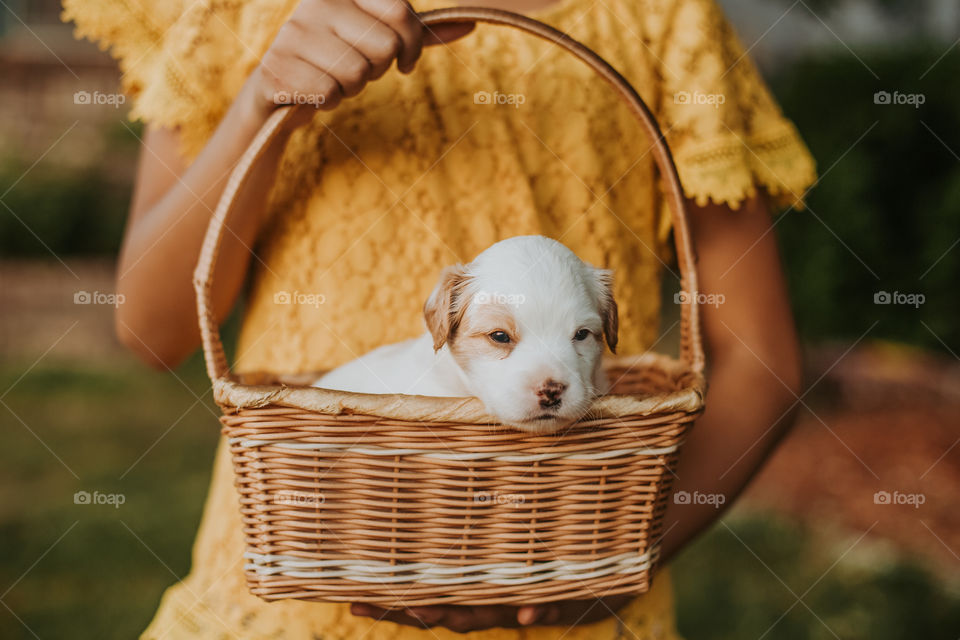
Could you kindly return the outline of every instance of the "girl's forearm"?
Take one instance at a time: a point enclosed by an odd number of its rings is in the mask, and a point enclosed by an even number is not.
[[[674,484],[675,492],[665,515],[661,555],[665,562],[677,551],[716,521],[735,500],[758,470],[791,423],[795,400],[792,389],[785,387],[771,371],[756,362],[753,355],[745,350],[717,362],[711,374],[706,411],[696,424],[684,447]]]
[[[189,168],[183,170],[176,155],[165,148],[175,144],[173,132],[150,133],[141,153],[138,186],[117,268],[117,291],[125,297],[116,314],[117,333],[122,342],[148,363],[157,367],[173,367],[197,347],[199,340],[192,282],[192,275],[206,228],[233,167],[270,113],[254,97],[249,81],[224,117],[213,136]],[[216,271],[215,308],[221,319],[228,313],[241,287],[264,208],[266,195],[286,136],[281,134],[268,151],[246,187],[224,239]]]
[[[732,503],[760,467],[789,426],[801,385],[801,357],[783,272],[768,210],[761,198],[753,198],[736,211],[717,205],[691,206],[691,228],[699,260],[698,269],[702,294],[714,294],[715,305],[701,305],[702,325],[708,356],[708,388],[705,413],[696,423],[684,445],[674,483],[675,493],[665,515],[662,555],[667,558],[711,524]]]
[[[421,22],[407,2],[355,2],[351,0],[301,0],[266,52],[203,151],[186,171],[173,148],[174,131],[150,132],[142,153],[133,207],[119,263],[117,288],[126,298],[116,316],[118,337],[147,362],[158,367],[171,367],[188,355],[199,343],[192,282],[192,272],[207,224],[232,168],[281,97],[307,93],[321,97],[319,109],[333,109],[345,97],[356,96],[367,83],[381,77],[394,62],[403,73],[411,72],[424,46],[449,42],[470,33],[472,24],[442,25],[425,33]],[[221,319],[228,313],[242,285],[253,242],[262,219],[265,201],[287,133],[311,117],[311,110],[304,108],[288,121],[238,197],[239,208],[228,227],[215,273],[214,310]],[[364,34],[358,38],[340,39],[343,33]]]

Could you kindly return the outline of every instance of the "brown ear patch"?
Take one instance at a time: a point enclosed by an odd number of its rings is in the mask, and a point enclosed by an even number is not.
[[[605,340],[611,352],[616,353],[616,347],[618,343],[618,331],[619,327],[618,306],[613,294],[613,274],[611,270],[603,269],[595,269],[595,276],[598,289],[598,300]]]
[[[603,320],[603,329],[606,342],[611,352],[616,353],[616,347],[618,343],[618,329],[619,325],[618,316],[618,306],[611,294],[606,305],[601,307],[601,313]]]
[[[460,323],[468,302],[461,297],[468,280],[468,276],[465,266],[461,264],[446,267],[441,274],[438,284],[428,298],[423,309],[426,325],[433,339],[434,350],[438,350],[453,337]]]

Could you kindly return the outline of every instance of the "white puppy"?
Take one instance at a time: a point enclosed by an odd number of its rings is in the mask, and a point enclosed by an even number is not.
[[[480,398],[488,412],[503,423],[531,432],[548,433],[569,425],[584,415],[595,397],[608,389],[601,367],[604,342],[615,351],[618,326],[617,306],[612,296],[612,272],[586,264],[560,242],[540,236],[520,236],[501,241],[486,249],[471,264],[448,267],[423,308],[428,332],[418,338],[381,347],[322,376],[312,386],[367,393],[393,393]]]

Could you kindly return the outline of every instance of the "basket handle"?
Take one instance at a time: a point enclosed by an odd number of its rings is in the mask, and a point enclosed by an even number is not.
[[[652,151],[664,185],[664,192],[671,215],[681,280],[681,291],[685,293],[687,302],[681,306],[680,356],[694,372],[701,373],[704,367],[704,356],[698,309],[695,296],[697,289],[696,261],[690,238],[685,201],[677,171],[667,144],[652,113],[631,85],[603,59],[590,49],[563,33],[537,20],[515,13],[498,9],[467,7],[451,7],[424,12],[418,15],[425,26],[477,22],[509,26],[539,37],[565,49],[584,62],[616,90],[639,121],[652,143]],[[212,381],[226,377],[229,370],[212,304],[212,280],[219,249],[234,202],[252,168],[281,126],[298,108],[309,109],[312,105],[285,105],[277,108],[265,122],[240,159],[231,174],[211,219],[204,239],[194,277],[198,314],[202,343],[208,374]]]

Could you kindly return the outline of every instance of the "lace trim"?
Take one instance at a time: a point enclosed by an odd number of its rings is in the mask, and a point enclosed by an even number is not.
[[[803,208],[803,197],[806,190],[816,179],[816,165],[791,122],[783,120],[775,125],[759,133],[746,137],[733,133],[709,141],[685,145],[676,155],[676,162],[686,195],[702,206],[711,201],[738,209],[744,200],[756,195],[758,186],[762,188],[780,205]]]
[[[181,65],[197,63],[188,57],[197,44],[186,40],[200,32],[214,9],[193,4],[184,11],[176,2],[147,11],[135,0],[63,0],[62,19],[76,22],[75,35],[95,41],[102,50],[108,50],[120,65],[122,90],[132,98],[131,119],[141,119],[155,125],[178,130],[182,154],[189,160],[196,156],[212,134],[230,101],[222,93],[244,78],[256,61],[254,53],[245,50],[232,67],[221,66],[217,87],[202,87]],[[803,208],[803,192],[816,178],[814,161],[791,123],[778,114],[765,128],[748,136],[732,131],[700,140],[688,135],[671,141],[685,193],[702,206],[711,201],[736,209],[761,186],[780,205]],[[253,2],[246,10],[259,13],[257,23],[264,33],[273,33],[287,14],[283,6],[255,7]],[[549,14],[557,14],[576,5],[563,1]],[[229,6],[229,12],[243,11],[241,6]],[[417,4],[431,6],[434,0]]]
[[[121,90],[132,99],[131,120],[141,119],[157,125],[174,128],[184,121],[186,109],[196,110],[200,103],[195,94],[187,89],[186,81],[171,67],[164,51],[167,34],[176,22],[158,23],[155,18],[136,4],[125,0],[116,0],[109,2],[85,2],[81,0],[63,0],[62,20],[75,22],[74,36],[78,38],[86,38],[116,59],[121,73]]]
[[[185,7],[176,2],[148,6],[134,0],[63,0],[62,21],[73,21],[75,37],[88,39],[115,59],[121,72],[121,90],[131,98],[130,118],[178,131],[181,154],[190,161],[198,154],[214,131],[230,100],[223,95],[246,77],[256,62],[255,53],[243,50],[238,59],[233,52],[224,52],[233,57],[233,62],[220,65],[211,78],[217,86],[207,86],[206,81],[188,70],[187,65],[197,65],[198,39],[202,39],[208,18],[212,16],[224,21],[206,2],[198,2]],[[278,26],[284,15],[279,6],[277,11],[260,22],[264,31]],[[225,4],[225,9],[237,14],[244,7]]]

